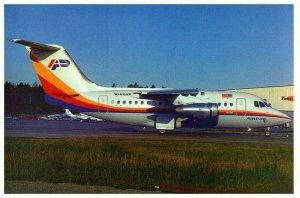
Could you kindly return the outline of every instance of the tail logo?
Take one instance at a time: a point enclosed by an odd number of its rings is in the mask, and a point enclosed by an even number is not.
[[[51,70],[54,70],[58,67],[68,67],[70,65],[70,61],[65,59],[56,59],[58,60],[52,59],[49,64],[48,67],[49,68],[51,68]]]

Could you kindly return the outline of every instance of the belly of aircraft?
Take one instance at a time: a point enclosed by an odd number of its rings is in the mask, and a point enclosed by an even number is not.
[[[95,117],[103,119],[109,121],[127,124],[132,125],[142,126],[155,127],[155,123],[156,115],[153,113],[124,113],[100,112],[87,112],[83,114],[86,114]]]
[[[226,128],[259,128],[267,126],[272,125],[273,119],[263,116],[258,116],[254,117],[245,115],[246,116],[228,115],[219,115],[217,121],[212,124],[208,125],[203,125],[202,121],[194,120],[187,124],[182,126],[188,128]],[[115,122],[132,125],[140,126],[155,127],[156,117],[163,115],[152,113],[127,113],[97,112],[85,112],[83,113],[91,116],[109,121]],[[191,123],[195,123],[193,125],[189,124]],[[174,114],[169,116],[175,116]],[[196,123],[199,122],[199,125]]]

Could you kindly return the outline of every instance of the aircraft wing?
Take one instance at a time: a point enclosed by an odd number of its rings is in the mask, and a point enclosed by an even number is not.
[[[199,90],[197,89],[170,89],[164,88],[162,89],[145,90],[138,92],[137,92],[133,95],[137,95],[138,98],[146,99],[159,100],[167,101],[171,103],[174,103],[175,100],[181,97],[190,96],[188,95],[195,96],[199,93]],[[192,102],[199,102],[199,98],[195,101],[195,97],[187,97],[190,98],[186,101]],[[200,100],[203,102],[206,102],[204,101]]]
[[[199,90],[197,89],[163,89],[159,90],[153,90],[138,92],[143,96],[169,96],[186,95],[195,95],[199,93]]]

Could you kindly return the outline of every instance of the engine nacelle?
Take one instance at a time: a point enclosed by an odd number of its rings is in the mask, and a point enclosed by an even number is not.
[[[214,103],[194,103],[192,104],[188,104],[177,107],[175,110],[178,113],[182,116],[185,117],[197,119],[209,119],[216,118],[218,115],[218,104]]]

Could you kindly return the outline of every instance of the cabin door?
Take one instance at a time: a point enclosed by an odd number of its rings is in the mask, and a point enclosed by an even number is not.
[[[108,103],[108,96],[104,95],[100,95],[98,98],[98,111],[101,112],[107,112],[108,110],[108,105],[107,107]]]
[[[246,100],[243,98],[237,98],[236,101],[236,115],[246,115]]]

